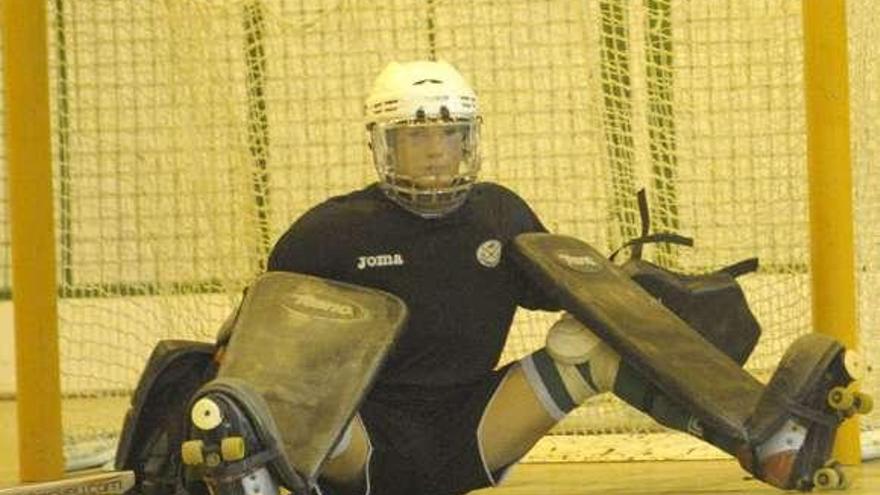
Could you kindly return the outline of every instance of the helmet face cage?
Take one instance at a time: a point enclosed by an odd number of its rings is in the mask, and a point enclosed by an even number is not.
[[[425,218],[437,218],[452,212],[464,203],[472,186],[476,181],[480,166],[479,141],[480,118],[474,116],[454,117],[444,107],[436,118],[426,118],[423,112],[418,112],[416,118],[384,123],[374,123],[369,130],[375,165],[381,182],[381,186],[386,195],[405,209]],[[401,146],[415,146],[402,143],[402,133],[423,136],[434,136],[430,140],[443,139],[444,145],[456,148],[447,150],[439,168],[417,163],[401,163]],[[438,146],[434,144],[422,143],[426,146]]]

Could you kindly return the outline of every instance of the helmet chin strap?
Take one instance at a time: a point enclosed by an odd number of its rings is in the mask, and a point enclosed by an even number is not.
[[[389,199],[405,210],[425,219],[437,219],[452,213],[464,204],[472,184],[468,184],[447,190],[419,191],[413,188],[395,187],[392,182],[381,182],[381,189]],[[445,196],[449,197],[442,201],[438,200]]]
[[[428,125],[413,123],[413,128],[435,133],[431,135],[402,136],[398,133],[408,125],[404,123],[378,124],[372,128],[370,136],[376,168],[385,194],[393,201],[406,210],[423,218],[439,218],[457,210],[465,201],[470,189],[476,180],[479,169],[479,155],[477,148],[479,143],[478,120],[467,122],[433,123]],[[401,156],[397,146],[422,146],[418,139],[425,139],[425,146],[447,146],[444,141],[452,139],[461,146],[461,150],[443,151],[442,156],[432,157],[427,152],[409,151]],[[439,164],[419,166],[414,162],[405,167],[398,163],[400,159],[423,160],[447,160],[451,158],[457,161],[457,165],[445,165]],[[398,172],[412,170],[412,174]]]

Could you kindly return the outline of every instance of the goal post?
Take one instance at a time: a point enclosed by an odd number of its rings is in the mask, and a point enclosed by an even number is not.
[[[804,30],[804,59],[810,206],[813,324],[816,331],[835,337],[851,349],[859,349],[856,302],[852,164],[850,135],[849,80],[846,20],[846,4],[844,0],[804,0],[803,16]],[[833,455],[844,464],[857,464],[861,462],[858,416],[844,422],[838,431]]]
[[[4,78],[6,150],[9,191],[8,203],[12,253],[12,275],[16,353],[18,444],[20,463],[19,474],[22,481],[42,481],[60,478],[63,472],[61,405],[56,301],[55,244],[49,101],[46,8],[45,2],[25,0],[5,0],[2,4]]]

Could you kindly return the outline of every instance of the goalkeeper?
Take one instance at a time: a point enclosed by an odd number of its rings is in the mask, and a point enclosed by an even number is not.
[[[571,410],[595,394],[612,390],[666,425],[701,437],[742,458],[748,455],[740,444],[702,430],[700,423],[637,376],[618,355],[574,319],[564,317],[550,331],[547,346],[509,366],[495,369],[517,307],[557,311],[557,304],[528,282],[509,256],[511,240],[520,233],[546,230],[530,207],[513,192],[490,182],[477,182],[480,165],[480,114],[477,97],[461,75],[446,62],[391,63],[379,76],[365,104],[366,125],[379,182],[364,189],[324,202],[301,217],[276,244],[269,261],[269,269],[304,273],[381,289],[397,295],[407,303],[412,317],[345,437],[322,473],[326,483],[340,493],[411,494],[456,494],[500,483],[506,471]],[[748,467],[772,484],[790,489],[793,464],[808,432],[794,422],[759,450],[760,459],[749,459]]]
[[[558,312],[561,303],[533,283],[515,260],[512,240],[520,234],[547,231],[523,199],[498,184],[477,181],[480,165],[480,110],[474,91],[453,67],[443,62],[391,63],[378,77],[365,105],[367,131],[379,182],[368,187],[324,202],[300,217],[279,240],[270,256],[268,270],[310,275],[388,292],[404,300],[411,316],[353,419],[326,458],[316,491],[323,494],[451,495],[500,484],[508,470],[568,413],[593,395],[610,391],[668,427],[692,434],[735,456],[748,471],[776,487],[810,489],[811,466],[824,461],[837,424],[809,411],[823,407],[826,389],[849,378],[838,362],[786,368],[772,392],[791,387],[807,400],[796,408],[802,415],[772,422],[771,433],[757,443],[713,430],[640,376],[631,365],[582,324],[566,314],[549,329],[545,347],[507,366],[496,368],[517,307]],[[236,490],[270,492],[278,483],[254,474],[258,462],[283,462],[265,457],[238,461],[234,470],[217,467],[218,457],[212,456],[205,479],[218,479],[233,472],[246,474]],[[229,426],[213,417],[219,401],[200,400],[193,409],[191,436]],[[766,412],[790,404],[771,398],[755,416],[784,417]],[[273,422],[251,411],[254,430]],[[743,298],[731,311],[752,318]],[[739,342],[728,356],[746,357]],[[709,323],[723,326],[721,311]],[[823,376],[807,385],[804,376]],[[706,339],[724,350],[709,334]],[[639,312],[638,306],[620,311]]]

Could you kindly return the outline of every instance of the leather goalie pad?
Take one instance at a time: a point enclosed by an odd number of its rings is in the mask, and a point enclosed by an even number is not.
[[[147,362],[126,414],[116,454],[115,465],[116,470],[133,470],[137,477],[134,493],[163,495],[180,492],[186,483],[180,457],[180,445],[184,438],[187,407],[190,397],[216,374],[216,367],[213,362],[214,346],[207,343],[179,340],[163,340],[156,345]]]
[[[763,385],[745,371],[732,359],[703,338],[678,316],[630,278],[626,273],[586,243],[574,238],[549,234],[530,233],[516,236],[513,257],[525,273],[540,287],[557,300],[561,307],[573,315],[612,348],[643,377],[655,385],[675,402],[685,407],[711,429],[733,439],[750,439],[745,423],[762,395]]]
[[[686,322],[639,285],[625,272],[587,244],[574,238],[549,234],[530,233],[516,236],[513,257],[526,274],[570,313],[619,354],[640,378],[646,379],[677,404],[696,417],[717,438],[723,437],[729,446],[741,443],[751,448],[760,445],[783,426],[786,420],[794,418],[808,429],[807,443],[797,456],[796,477],[811,476],[828,458],[836,429],[842,419],[860,411],[849,406],[831,404],[832,392],[840,387],[847,387],[857,375],[858,359],[848,359],[848,351],[835,339],[818,333],[799,336],[787,349],[766,386],[740,367],[737,362],[701,337]],[[730,273],[739,271],[734,265]]]
[[[723,270],[701,275],[691,275],[674,272],[641,259],[630,259],[620,268],[645,290],[653,296],[713,345],[741,365],[745,363],[755,347],[761,334],[761,328],[750,308],[741,287],[734,276]]]
[[[313,486],[323,465],[371,386],[386,356],[406,322],[407,308],[399,298],[378,290],[290,272],[269,272],[260,276],[249,288],[228,334],[229,338],[216,379],[205,385],[200,393],[217,392],[229,395],[245,409],[260,440],[268,450],[279,452],[269,466],[284,487],[295,488],[302,483]]]

